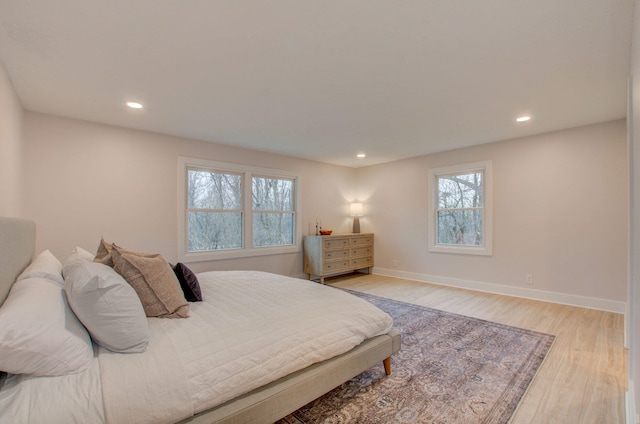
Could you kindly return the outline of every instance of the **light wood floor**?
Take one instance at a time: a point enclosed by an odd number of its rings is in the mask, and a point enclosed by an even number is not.
[[[382,276],[356,274],[326,279],[327,284],[368,293],[393,299],[555,335],[555,343],[512,419],[513,424],[538,423],[599,423],[625,423],[625,407],[624,398],[628,380],[627,363],[627,352],[623,345],[623,315],[543,302],[453,288]]]

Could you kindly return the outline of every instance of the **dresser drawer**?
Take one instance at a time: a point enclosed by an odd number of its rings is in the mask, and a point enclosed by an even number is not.
[[[373,237],[371,236],[365,236],[361,237],[354,237],[350,239],[350,245],[353,246],[359,246],[372,245],[373,243]]]
[[[323,272],[326,274],[330,274],[336,272],[338,272],[349,269],[349,260],[342,260],[344,261],[339,261],[329,262],[325,263],[323,267]]]
[[[372,267],[373,261],[372,257],[363,257],[361,258],[357,258],[351,259],[350,263],[352,269],[356,269],[368,267]]]
[[[372,246],[365,246],[367,247],[362,247],[352,248],[350,251],[351,255],[349,255],[353,258],[355,257],[366,256],[371,256],[373,252],[373,250]]]
[[[328,239],[324,239],[323,242],[323,248],[326,249],[334,249],[345,248],[349,247],[349,239],[347,238],[332,238]]]
[[[338,259],[342,258],[345,259],[349,257],[349,250],[347,249],[344,249],[340,250],[325,250],[323,254],[323,258],[326,260],[331,260]]]

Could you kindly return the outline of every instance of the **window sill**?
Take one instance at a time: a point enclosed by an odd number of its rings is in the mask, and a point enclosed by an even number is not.
[[[468,246],[446,245],[434,245],[429,247],[429,252],[440,253],[460,254],[471,255],[492,256],[492,248],[485,246]]]
[[[256,248],[250,249],[234,249],[219,251],[195,252],[191,252],[180,255],[180,262],[189,263],[220,260],[227,259],[247,258],[261,256],[297,253],[301,251],[300,247],[296,245],[290,246]]]

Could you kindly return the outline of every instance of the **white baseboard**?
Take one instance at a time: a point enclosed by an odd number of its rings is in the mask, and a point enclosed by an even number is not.
[[[545,291],[522,287],[508,286],[490,283],[417,273],[374,267],[372,272],[375,274],[418,281],[497,294],[562,304],[623,314],[623,316],[626,312],[626,304],[625,302],[575,295]]]
[[[629,389],[625,394],[626,419],[626,424],[638,424],[638,418],[636,410],[635,400],[634,385],[632,380],[630,380],[628,385]]]

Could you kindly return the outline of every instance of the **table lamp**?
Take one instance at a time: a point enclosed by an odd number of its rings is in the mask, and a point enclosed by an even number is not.
[[[350,206],[350,216],[354,216],[353,224],[353,228],[352,232],[355,233],[360,233],[360,226],[359,217],[363,215],[363,207],[362,203],[351,203]]]

